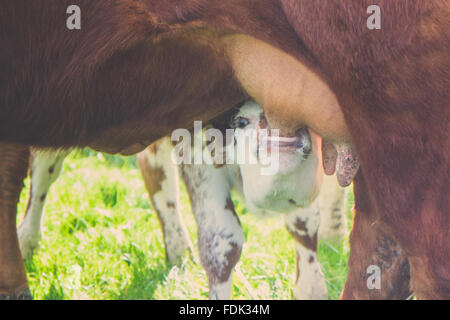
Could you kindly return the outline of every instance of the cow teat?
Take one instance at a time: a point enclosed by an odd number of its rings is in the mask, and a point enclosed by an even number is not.
[[[357,155],[355,151],[350,143],[333,144],[323,139],[322,146],[322,155],[324,171],[327,175],[332,175],[335,171],[339,183],[343,188],[351,184],[359,169],[359,161]]]

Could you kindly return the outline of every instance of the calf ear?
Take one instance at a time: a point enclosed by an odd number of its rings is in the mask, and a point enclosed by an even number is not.
[[[225,166],[226,164],[227,159],[226,148],[222,148],[219,150],[220,149],[216,149],[210,150],[214,168],[221,168]]]
[[[224,145],[221,149],[210,150],[212,158],[214,168],[220,168],[224,167],[227,163],[227,150]]]
[[[209,152],[211,158],[212,164],[215,168],[219,168],[223,167],[226,163],[226,150],[225,146],[226,140],[226,135],[225,137],[226,132],[214,127],[212,124],[209,124],[204,128],[203,133],[204,140],[203,145],[202,152]],[[218,137],[217,132],[222,136],[222,141],[217,141]],[[216,134],[212,134],[210,130],[214,130],[212,132]]]
[[[232,128],[232,124],[235,117],[239,111],[241,106],[247,101],[242,102],[236,106],[225,112],[211,120],[210,120],[209,124],[213,127],[220,130],[224,135],[226,129]]]

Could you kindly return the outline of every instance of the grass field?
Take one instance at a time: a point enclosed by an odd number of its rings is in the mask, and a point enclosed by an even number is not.
[[[88,150],[74,152],[66,159],[61,176],[53,186],[48,197],[42,228],[43,236],[40,249],[26,264],[29,282],[35,299],[208,299],[208,289],[206,275],[199,262],[198,253],[194,252],[193,259],[186,258],[181,266],[170,266],[165,262],[164,242],[155,211],[151,207],[134,157],[107,156]],[[295,276],[295,260],[294,243],[285,229],[282,218],[261,220],[248,213],[242,204],[235,203],[243,225],[246,241],[238,268],[238,275],[234,274],[232,294],[232,299],[291,299]],[[349,249],[347,241],[339,245],[323,242],[319,242],[319,257],[327,282],[330,299],[337,299],[345,282]],[[196,249],[196,228],[187,195],[182,184],[182,194],[183,216]],[[26,187],[22,193],[18,218],[20,223],[25,210],[28,191]],[[352,193],[348,206],[348,215],[353,202]]]

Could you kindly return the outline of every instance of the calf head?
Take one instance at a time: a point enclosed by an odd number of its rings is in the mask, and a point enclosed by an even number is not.
[[[322,177],[322,172],[320,152],[320,138],[316,135],[311,133],[305,128],[298,130],[295,135],[285,135],[278,130],[278,136],[275,131],[269,129],[263,110],[255,102],[251,101],[244,104],[233,118],[232,125],[235,130],[236,157],[240,157],[244,151],[246,162],[239,162],[244,192],[247,204],[253,212],[260,213],[262,208],[266,214],[267,210],[286,213],[300,207],[308,206],[316,197],[320,188]]]

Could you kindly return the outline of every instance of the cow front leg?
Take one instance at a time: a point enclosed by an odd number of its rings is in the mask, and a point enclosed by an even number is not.
[[[241,225],[230,196],[230,188],[226,178],[226,168],[216,169],[210,165],[182,165],[183,176],[191,201],[192,208],[198,227],[198,239],[200,258],[209,280],[209,298],[220,300],[231,298],[232,278],[232,271],[240,257],[244,239],[244,234]]]
[[[296,285],[294,291],[294,298],[299,300],[320,299],[328,299],[328,294],[325,280],[321,270],[317,255],[317,241],[320,218],[319,211],[318,198],[307,208],[300,208],[293,211],[286,216],[285,220],[286,228],[293,237],[295,241],[297,269],[296,270]]]
[[[163,139],[153,144],[142,152],[138,154],[137,158],[139,167],[141,171],[149,197],[154,208],[157,213],[164,237],[166,257],[167,261],[172,264],[179,264],[187,253],[192,251],[192,245],[188,233],[181,215],[179,199],[179,179],[177,166],[173,163],[171,157],[172,145],[168,137]]]
[[[349,270],[345,286],[341,298],[346,299],[407,299],[411,294],[409,264],[406,255],[391,235],[386,224],[382,223],[369,198],[362,172],[360,170],[354,181],[355,204],[353,226],[350,237],[350,254],[348,266]]]
[[[46,199],[51,186],[56,180],[60,174],[65,157],[69,154],[69,151],[46,151],[32,150],[31,156],[30,173],[30,190],[27,208],[25,216],[18,230],[19,243],[23,259],[30,258],[38,247],[41,236],[41,221]]]
[[[7,143],[0,143],[0,299],[32,299],[29,289],[25,271],[25,267],[20,252],[16,228],[16,224],[17,204],[19,200],[20,193],[23,187],[23,181],[27,173],[29,157],[29,148],[24,146]]]

